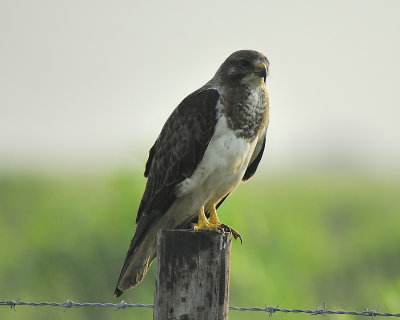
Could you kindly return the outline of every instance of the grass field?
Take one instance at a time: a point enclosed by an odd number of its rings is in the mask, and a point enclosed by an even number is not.
[[[326,301],[329,309],[361,310],[367,307],[376,308],[381,304],[381,311],[400,312],[400,182],[393,179],[371,177],[366,175],[304,174],[281,174],[270,177],[257,176],[249,183],[244,184],[220,207],[219,216],[223,222],[239,230],[244,239],[243,246],[237,240],[232,246],[230,305],[238,306],[251,306],[278,305],[283,308],[308,308],[315,309]],[[134,227],[134,219],[145,181],[141,174],[128,170],[115,173],[63,175],[4,173],[0,175],[0,299],[20,299],[26,301],[85,301],[118,302],[112,294]],[[152,309],[136,309],[122,310],[90,308],[67,310],[45,307],[21,307],[16,312],[6,307],[0,307],[0,319],[152,319]],[[126,302],[153,303],[155,264],[151,272],[139,286],[122,296]],[[230,311],[230,319],[266,319],[267,313]],[[310,315],[295,315],[275,314],[276,319],[309,319]],[[344,319],[344,316],[327,316],[331,319]]]

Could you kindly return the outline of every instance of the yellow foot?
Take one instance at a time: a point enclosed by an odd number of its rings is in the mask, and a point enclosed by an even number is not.
[[[224,232],[225,231],[216,226],[214,226],[208,223],[209,224],[193,224],[194,230],[197,231],[212,231],[220,233]]]
[[[219,230],[221,229],[217,226],[209,222],[206,217],[204,213],[204,208],[201,208],[198,213],[198,222],[197,224],[193,224],[194,228],[194,230],[202,230],[219,232],[223,232],[223,230]]]
[[[240,239],[242,245],[242,238],[240,234],[234,229],[226,225],[221,223],[219,220],[214,206],[210,208],[210,221],[208,221],[204,213],[204,208],[200,209],[198,213],[198,222],[197,224],[193,224],[194,228],[194,230],[204,230],[217,232],[222,233],[226,232],[231,233],[235,240],[236,239]]]

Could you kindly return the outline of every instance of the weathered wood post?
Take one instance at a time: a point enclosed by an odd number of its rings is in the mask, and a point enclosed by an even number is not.
[[[214,232],[207,232],[183,230],[160,230],[158,234],[157,249],[157,260],[156,283],[153,320],[190,320],[194,319],[223,320],[228,319],[229,303],[229,289],[231,234],[221,234]]]

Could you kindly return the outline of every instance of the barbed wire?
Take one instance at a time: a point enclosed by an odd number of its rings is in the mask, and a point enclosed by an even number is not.
[[[73,300],[68,299],[64,302],[26,302],[18,300],[0,300],[0,306],[11,306],[12,309],[16,310],[16,305],[32,306],[36,307],[37,306],[47,306],[68,308],[83,307],[114,307],[117,309],[132,308],[136,307],[141,308],[152,308],[155,306],[152,304],[143,304],[139,303],[135,304],[127,303],[124,300],[119,303],[111,303],[89,302],[82,303],[76,302],[71,301]]]
[[[304,313],[314,315],[325,315],[329,314],[363,316],[369,316],[373,318],[377,316],[400,317],[400,313],[385,313],[379,312],[380,306],[376,310],[365,308],[365,310],[360,312],[355,311],[333,310],[326,309],[326,303],[324,303],[324,307],[319,307],[315,310],[307,309],[289,309],[279,308],[279,304],[277,307],[265,305],[265,308],[255,307],[240,307],[230,306],[228,309],[238,311],[253,311],[266,312],[271,316],[278,312],[287,313]],[[16,311],[16,306],[43,306],[62,307],[66,309],[70,308],[85,307],[115,307],[115,310],[130,308],[153,308],[154,304],[143,304],[139,303],[133,304],[122,301],[118,303],[85,302],[85,303],[74,302],[69,299],[64,302],[28,302],[22,301],[18,300],[0,300],[0,306],[9,306]]]

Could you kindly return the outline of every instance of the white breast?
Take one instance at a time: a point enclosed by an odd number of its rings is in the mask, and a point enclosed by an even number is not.
[[[254,150],[257,140],[256,139],[250,143],[245,139],[236,137],[233,131],[228,127],[226,118],[222,115],[217,122],[214,136],[210,142],[201,161],[191,177],[186,179],[177,186],[176,192],[177,198],[186,198],[193,203],[197,210],[203,206],[206,208],[219,202],[225,195],[234,190],[241,180],[244,174]]]

